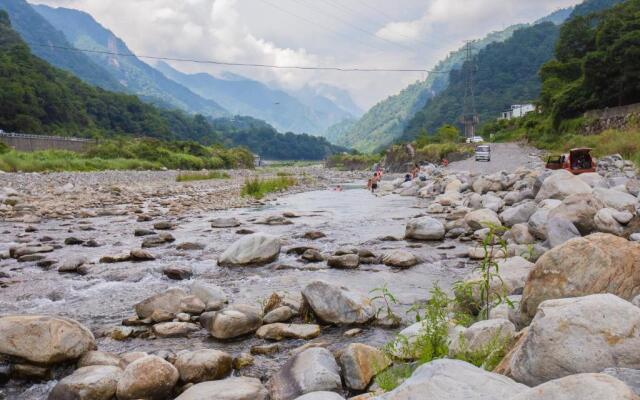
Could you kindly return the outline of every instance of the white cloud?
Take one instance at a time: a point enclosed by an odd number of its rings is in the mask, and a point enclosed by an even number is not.
[[[448,52],[461,46],[463,40],[482,37],[487,33],[517,22],[530,22],[558,8],[580,2],[575,0],[399,0],[392,2],[385,0],[178,0],[32,0],[39,3],[77,8],[90,13],[102,24],[124,40],[134,52],[139,54],[248,63],[306,66],[348,66],[387,68],[427,68],[433,66]],[[197,64],[173,63],[175,67],[187,72],[203,71],[217,73],[227,70],[259,80],[293,88],[306,84],[326,83],[347,89],[361,106],[368,107],[385,97],[394,94],[417,79],[425,78],[421,73],[403,73],[365,74],[246,68],[215,67]],[[394,45],[380,39],[399,43]]]

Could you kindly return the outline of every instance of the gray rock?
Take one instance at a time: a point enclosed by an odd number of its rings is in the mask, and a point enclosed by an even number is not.
[[[356,254],[345,254],[343,255],[336,255],[332,256],[327,259],[327,265],[332,268],[341,269],[357,269],[360,263],[360,257]]]
[[[586,183],[576,176],[565,170],[558,170],[552,172],[543,182],[539,190],[536,195],[536,200],[541,201],[547,199],[555,199],[562,200],[571,195],[578,194],[588,194],[592,192],[591,187]]]
[[[636,207],[638,204],[638,199],[630,194],[613,189],[596,188],[598,189],[594,189],[594,196],[601,200],[605,205],[607,207],[622,211],[627,211],[635,213]]]
[[[594,221],[594,217],[600,209],[604,208],[604,203],[594,195],[590,194],[581,194],[569,196],[563,200],[562,204],[549,212],[549,219],[551,220],[559,218],[568,220],[573,223],[578,230],[583,235],[587,235],[595,231],[596,227]]]
[[[85,327],[76,321],[64,318],[47,316],[25,315],[0,317],[0,355],[17,357],[36,364],[49,365],[76,360],[89,351],[95,349],[95,340],[93,334]]]
[[[547,222],[547,241],[549,248],[554,248],[570,240],[571,239],[581,237],[580,233],[572,222],[563,218],[557,218],[551,219]]]
[[[340,370],[332,354],[327,349],[321,348],[311,348],[296,355],[287,361],[280,371],[273,375],[267,384],[272,400],[293,400],[302,395],[319,391],[337,391],[342,388],[342,384],[340,374]]]
[[[344,400],[344,398],[336,393],[332,392],[320,391],[322,392],[315,392],[304,395],[296,398],[295,400]]]
[[[298,339],[309,340],[318,337],[320,334],[320,326],[313,324],[296,324],[274,323],[261,326],[256,333],[257,338],[279,341],[285,339]]]
[[[549,216],[550,211],[549,209],[539,208],[530,218],[528,222],[529,232],[536,238],[542,240],[547,240],[547,224]]]
[[[508,377],[489,372],[462,361],[456,360],[442,359],[425,364],[418,368],[408,380],[392,391],[376,398],[378,400],[415,400],[419,399],[440,400],[497,400],[510,399],[528,389],[526,386],[515,382]]]
[[[513,323],[505,319],[492,319],[477,322],[459,333],[454,334],[450,344],[449,353],[452,358],[460,354],[476,354],[486,348],[493,342],[508,342],[515,336],[515,327]]]
[[[242,224],[237,219],[232,217],[226,218],[222,217],[218,217],[211,220],[211,227],[214,228],[231,228],[240,226]]]
[[[79,368],[89,366],[114,366],[124,368],[125,364],[122,359],[118,356],[114,354],[100,351],[88,351],[80,358],[77,365]]]
[[[231,372],[232,368],[232,357],[227,353],[212,349],[202,349],[193,351],[184,351],[177,354],[174,364],[179,373],[181,381],[187,383],[196,383],[208,381],[218,380],[228,376]]]
[[[189,388],[174,400],[268,400],[269,396],[268,392],[258,379],[254,378],[239,377],[237,378],[230,378],[222,380],[205,382],[197,384]]]
[[[335,285],[322,281],[314,281],[306,286],[301,293],[318,319],[326,323],[339,324],[364,324],[371,321],[375,316],[375,309],[370,299],[366,296],[362,294],[354,292],[346,288]]]
[[[237,266],[260,265],[266,264],[276,260],[278,258],[281,248],[281,243],[279,238],[274,236],[258,233],[245,236],[240,239],[227,248],[218,261],[219,265],[224,266]]]
[[[480,229],[487,228],[491,226],[503,226],[498,216],[494,211],[487,209],[479,209],[481,210],[476,210],[469,213],[465,216],[465,220],[469,227],[475,231]]]
[[[535,243],[535,238],[530,232],[528,224],[520,223],[522,224],[516,224],[512,227],[510,231],[508,232],[513,239],[515,243],[520,244],[531,244]]]
[[[625,383],[636,395],[640,395],[640,370],[636,369],[622,368],[608,368],[602,371],[603,374],[609,375]]]
[[[166,338],[186,337],[190,335],[190,334],[199,330],[199,328],[196,324],[185,322],[163,322],[153,326],[153,331],[157,337]]]
[[[114,366],[101,366],[93,366],[81,367],[68,376],[60,380],[49,393],[48,400],[66,400],[70,399],[79,400],[110,400],[115,396],[117,384],[123,372],[121,368]]]
[[[492,193],[488,193],[482,196],[482,208],[488,209],[493,211],[497,213],[501,211],[505,204],[502,198],[499,197]]]
[[[156,311],[160,311],[175,314],[181,312],[181,302],[183,298],[187,297],[187,294],[181,289],[173,288],[161,293],[160,293],[150,297],[135,305],[135,309],[136,313],[141,320],[149,317]]]
[[[410,268],[418,264],[419,262],[417,258],[414,254],[410,252],[405,250],[398,249],[389,251],[382,256],[382,261],[385,265],[398,268]]]
[[[598,294],[584,297],[548,300],[539,305],[535,318],[531,324],[526,338],[510,360],[511,375],[518,381],[532,386],[577,373],[599,372],[609,367],[640,368],[640,354],[636,350],[640,344],[640,309],[612,294]]]
[[[510,227],[516,224],[523,223],[527,223],[532,215],[537,211],[537,207],[535,203],[531,202],[527,202],[522,204],[505,209],[500,215],[500,217],[504,225]]]
[[[358,343],[352,343],[340,352],[338,359],[343,374],[346,387],[352,390],[360,391],[364,390],[368,387],[374,376],[386,369],[392,362],[385,356],[383,352],[374,347]]]
[[[221,311],[208,312],[201,315],[200,320],[201,325],[214,337],[218,339],[229,339],[245,335],[256,331],[262,324],[262,316],[260,310],[253,306],[237,304]]]
[[[527,390],[512,398],[512,400],[615,400],[635,400],[638,398],[631,389],[621,381],[609,375],[589,373],[587,374],[578,374],[551,381]]]
[[[405,234],[405,238],[417,240],[440,240],[444,239],[445,233],[445,226],[438,220],[431,217],[422,217],[420,218],[416,218],[409,221],[406,227]]]
[[[294,317],[295,315],[294,311],[288,306],[281,306],[276,308],[269,312],[264,316],[263,321],[266,324],[271,324],[280,322],[284,322],[288,321]]]
[[[193,274],[192,268],[189,266],[179,266],[176,265],[172,266],[168,266],[163,269],[163,274],[170,279],[175,280],[181,280],[190,279]]]
[[[138,359],[134,361],[127,366],[117,384],[117,400],[154,399],[163,399],[170,396],[179,378],[179,374],[177,370],[173,365],[159,357],[150,355]]]
[[[199,282],[195,282],[191,287],[192,294],[200,299],[205,305],[205,311],[216,311],[221,309],[228,302],[228,298],[223,289],[218,286],[210,284],[206,284]]]

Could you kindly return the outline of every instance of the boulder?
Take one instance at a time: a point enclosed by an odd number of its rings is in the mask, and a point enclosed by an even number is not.
[[[176,265],[172,266],[168,266],[163,269],[163,274],[170,279],[175,280],[181,280],[190,279],[193,274],[192,268],[189,266],[179,266]]]
[[[156,336],[162,338],[166,338],[187,337],[192,333],[198,331],[199,329],[198,325],[192,323],[186,322],[163,322],[153,326],[153,331]]]
[[[529,274],[535,265],[522,257],[518,256],[496,261],[499,268],[500,277],[494,277],[490,282],[490,286],[492,293],[496,293],[501,295],[510,294],[524,287]],[[467,280],[467,282],[479,282],[481,278],[480,271],[474,271]],[[473,293],[479,298],[479,293]]]
[[[291,319],[295,316],[295,312],[288,306],[280,306],[270,311],[264,316],[263,321],[266,324],[270,324],[289,321]]]
[[[444,239],[445,233],[445,228],[441,221],[434,218],[426,216],[427,217],[415,218],[409,221],[406,227],[405,234],[405,239],[422,240],[440,240]]]
[[[176,368],[172,364],[157,356],[150,355],[138,359],[134,361],[127,366],[117,384],[117,396],[118,400],[151,399],[149,400],[162,399],[170,397],[179,378],[179,374]]]
[[[411,377],[394,390],[376,398],[376,400],[415,400],[419,399],[438,400],[495,400],[510,399],[514,396],[527,390],[526,386],[515,382],[507,377],[483,370],[463,361],[446,359],[441,359],[422,365],[413,373]]]
[[[547,240],[547,226],[550,210],[543,208],[538,208],[534,214],[530,218],[527,225],[528,225],[530,233],[536,238],[542,240]]]
[[[603,369],[602,373],[613,377],[625,383],[636,395],[640,396],[640,370],[636,369],[622,368],[608,368],[604,370]]]
[[[258,378],[236,377],[217,381],[203,382],[190,387],[174,400],[268,400],[269,396],[268,392]]]
[[[115,395],[118,381],[123,373],[121,367],[100,365],[83,367],[76,370],[70,375],[60,380],[49,393],[48,400],[111,400]]]
[[[327,265],[332,268],[341,269],[357,269],[360,263],[360,257],[356,254],[344,254],[342,255],[336,255],[329,257],[327,261]]]
[[[315,392],[304,395],[296,398],[295,400],[345,400],[343,397],[334,392],[320,391],[322,392]]]
[[[202,301],[205,305],[205,310],[210,311],[216,311],[220,309],[228,302],[228,298],[223,289],[218,286],[199,282],[195,282],[191,287],[191,293]]]
[[[488,192],[498,192],[504,189],[503,187],[500,176],[492,175],[487,176],[483,176],[478,178],[472,183],[472,187],[473,191],[480,194],[484,194]]]
[[[524,189],[526,190],[511,191],[505,195],[504,200],[505,205],[510,206],[521,202],[527,199],[533,199],[534,195],[530,189]]]
[[[595,216],[594,219],[595,226],[597,231],[605,233],[609,233],[618,236],[622,236],[625,231],[624,225],[619,222],[614,216],[620,212],[614,209],[608,208],[604,208],[599,210]]]
[[[207,381],[219,380],[229,375],[232,369],[232,357],[228,354],[224,352],[212,349],[202,349],[193,351],[184,351],[177,354],[174,364],[178,371],[181,381],[185,383],[197,383]]]
[[[580,233],[573,223],[567,219],[563,218],[550,218],[547,223],[546,230],[546,237],[547,235],[546,245],[552,249],[559,246],[572,239],[581,237]]]
[[[562,204],[549,212],[549,219],[565,219],[573,223],[581,235],[587,235],[594,232],[596,228],[594,221],[594,217],[600,209],[604,208],[604,203],[593,194],[581,194],[569,196],[563,200]]]
[[[459,333],[453,335],[449,349],[449,353],[452,358],[460,354],[472,354],[484,351],[491,345],[495,345],[509,342],[514,336],[516,331],[513,323],[505,319],[491,319],[478,322],[463,330]]]
[[[364,324],[371,321],[375,316],[375,309],[369,297],[359,293],[352,291],[345,287],[334,285],[324,281],[314,281],[306,286],[303,290],[302,294],[305,300],[309,305],[318,319],[323,322],[335,324]]]
[[[507,234],[512,238],[515,243],[520,244],[534,244],[535,240],[534,236],[530,232],[528,224],[521,223],[519,224],[515,224]]]
[[[547,199],[554,199],[563,200],[570,195],[589,194],[592,192],[592,188],[582,180],[576,176],[565,170],[558,170],[553,172],[543,181],[539,191],[536,193],[536,200],[541,201]]]
[[[110,353],[99,351],[88,351],[79,359],[77,364],[78,368],[90,366],[114,366],[123,368],[126,365],[120,356]]]
[[[181,312],[181,300],[189,295],[181,289],[177,288],[171,288],[164,292],[157,294],[146,299],[134,306],[136,313],[141,320],[150,317],[155,312],[163,312],[175,314]]]
[[[414,266],[418,264],[419,262],[417,258],[414,254],[410,252],[405,250],[398,249],[396,250],[392,250],[385,253],[382,258],[383,263],[388,266],[400,268],[409,268]]]
[[[236,218],[230,217],[218,217],[211,220],[211,227],[214,228],[231,228],[240,226],[242,224]]]
[[[611,293],[628,300],[632,299],[640,293],[640,245],[612,235],[599,233],[582,238],[573,239],[545,253],[536,263],[528,278],[524,289],[521,309],[524,316],[530,319],[535,315],[539,304],[544,300],[569,297],[578,297],[598,293]]]
[[[280,239],[277,237],[260,233],[257,233],[245,236],[240,239],[227,248],[220,257],[218,264],[222,266],[237,266],[260,265],[266,264],[276,260],[279,255],[281,247]]]
[[[604,203],[606,207],[615,209],[621,211],[627,211],[635,213],[638,205],[638,198],[628,193],[613,189],[597,188],[593,192],[594,196]]]
[[[221,339],[229,339],[245,335],[256,331],[262,324],[262,312],[254,306],[237,304],[223,310],[204,313],[200,317],[200,323],[214,338]]]
[[[638,400],[638,398],[631,389],[619,380],[610,376],[603,374],[587,373],[589,374],[578,374],[554,380],[548,382],[525,391],[509,400],[615,400]]]
[[[501,211],[505,204],[502,198],[499,197],[492,193],[488,193],[482,196],[482,200],[481,204],[483,208],[491,210],[497,213]]]
[[[264,325],[257,330],[256,335],[258,338],[278,341],[285,339],[298,339],[309,340],[318,337],[320,334],[320,326],[313,324],[295,324],[274,323],[270,324]]]
[[[526,202],[519,205],[507,208],[500,214],[500,218],[505,226],[510,227],[520,223],[527,223],[532,215],[537,211],[537,207],[535,203],[531,202]]]
[[[583,297],[548,300],[540,304],[537,314],[531,324],[526,338],[515,352],[510,362],[511,373],[514,379],[531,386],[578,373],[598,372],[610,367],[640,368],[640,354],[636,351],[640,343],[640,309],[628,302],[611,294],[597,294]]]
[[[594,172],[595,173],[585,173],[578,175],[579,178],[593,188],[608,188],[609,186],[605,178],[599,174]]]
[[[13,316],[0,317],[0,355],[16,357],[37,364],[50,365],[78,359],[88,351],[95,349],[95,340],[93,334],[85,327],[76,321],[64,318],[48,316],[17,315]]]
[[[365,390],[376,375],[386,369],[392,362],[378,349],[364,344],[356,343],[352,343],[340,352],[338,359],[344,379],[346,387],[352,390],[360,391]]]
[[[317,348],[311,348],[299,353],[287,361],[279,371],[268,381],[267,386],[271,395],[271,400],[293,400],[302,395],[309,393],[320,391],[337,391],[342,388],[342,384],[340,374],[340,370],[331,352],[323,348],[315,347]]]
[[[469,227],[474,230],[478,230],[483,228],[487,228],[491,226],[503,226],[498,216],[494,211],[487,209],[480,209],[468,213],[465,217],[465,220]]]

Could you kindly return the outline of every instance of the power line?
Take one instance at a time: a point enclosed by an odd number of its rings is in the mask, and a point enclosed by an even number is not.
[[[354,24],[350,21],[336,14],[329,13],[322,9],[316,6],[315,0],[308,1],[306,0],[297,0],[298,3],[303,2],[310,5],[318,10],[322,13],[338,20],[350,27],[356,30],[372,37],[378,40],[383,41],[390,44],[398,47],[414,55],[415,50],[409,47],[387,39],[379,36],[375,33],[362,28],[359,26]]]
[[[286,14],[294,17],[304,21],[329,32],[336,36],[339,36],[351,40],[355,39],[348,36],[335,31],[331,28],[319,23],[318,22],[299,15],[281,7],[278,5],[266,0],[262,0],[263,2],[280,11]],[[375,50],[382,51],[386,51],[381,48],[365,42],[356,39],[356,41],[365,46]]]
[[[196,63],[199,64],[209,64],[227,66],[233,66],[280,69],[311,70],[345,72],[405,72],[409,73],[413,72],[426,73],[448,73],[451,71],[443,71],[414,68],[379,68],[357,67],[313,66],[288,66],[254,63],[241,63],[210,60],[164,57],[159,56],[143,55],[131,53],[123,53],[91,49],[85,49],[72,47],[38,43],[26,42],[31,46],[45,47],[59,50],[81,52],[126,57],[133,57],[145,59],[168,61]]]

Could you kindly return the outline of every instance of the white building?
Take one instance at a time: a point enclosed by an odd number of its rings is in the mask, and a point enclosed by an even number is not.
[[[520,118],[527,114],[536,110],[536,106],[532,104],[520,104],[516,105],[512,105],[509,110],[502,113],[500,120],[510,120],[516,118]]]

